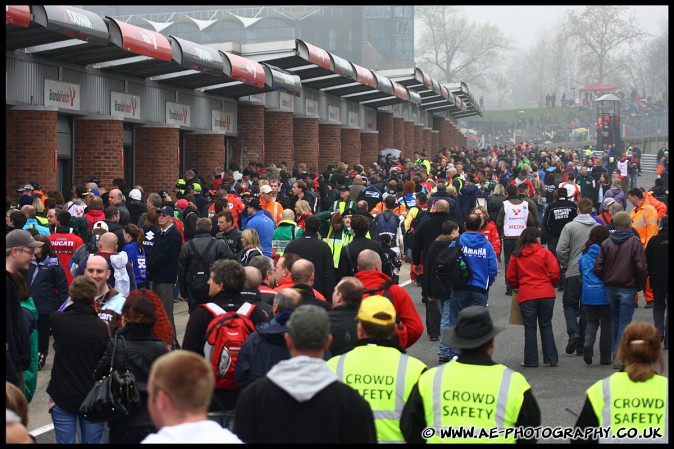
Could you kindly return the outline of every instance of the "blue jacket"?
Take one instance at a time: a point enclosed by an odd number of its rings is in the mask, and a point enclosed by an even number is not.
[[[39,233],[40,234],[48,237],[51,233],[49,229],[41,225],[36,219],[32,218],[29,218],[23,228],[24,230],[28,230],[32,227],[36,229]]]
[[[467,285],[486,290],[492,285],[496,278],[498,271],[498,265],[494,248],[488,240],[487,237],[479,232],[465,232],[459,237],[459,242],[462,246],[472,272],[472,278]],[[453,240],[452,245],[457,244]]]
[[[487,196],[478,186],[474,185],[467,185],[461,189],[460,194],[458,197],[459,201],[458,201],[461,214],[464,219],[467,218],[474,208],[475,207],[477,198],[485,198],[485,200]]]
[[[595,306],[602,305],[608,305],[608,301],[605,284],[596,276],[593,269],[601,246],[593,243],[589,248],[580,258],[578,262],[579,268],[582,278],[582,303]]]
[[[268,217],[263,210],[259,210],[247,221],[246,226],[247,229],[253,229],[257,231],[264,256],[272,257],[272,239],[275,228],[276,228],[274,220]]]
[[[136,284],[146,283],[146,254],[143,246],[139,247],[137,242],[133,241],[125,245],[123,250],[128,255],[128,259],[133,268]],[[141,260],[139,264],[139,256]]]
[[[25,279],[37,310],[38,314],[48,314],[58,310],[59,306],[68,298],[69,291],[68,284],[65,272],[57,257],[52,257],[48,256],[40,261],[36,260],[32,261],[27,271],[23,273]]]

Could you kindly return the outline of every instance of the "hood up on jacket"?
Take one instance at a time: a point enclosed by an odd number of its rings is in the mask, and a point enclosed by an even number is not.
[[[338,381],[338,377],[327,365],[324,360],[313,358],[306,356],[297,356],[290,359],[279,362],[267,373],[267,377],[276,385],[280,388],[285,391],[297,401],[302,402],[310,401],[313,397],[332,383]]]

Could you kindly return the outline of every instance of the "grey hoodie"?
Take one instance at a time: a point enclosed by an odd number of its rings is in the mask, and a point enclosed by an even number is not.
[[[566,224],[562,230],[557,247],[557,258],[562,269],[566,266],[566,277],[581,276],[578,264],[579,260],[592,228],[600,225],[588,214],[579,214],[574,220]]]
[[[324,360],[313,358],[306,356],[297,356],[290,359],[279,362],[265,375],[276,385],[282,389],[299,402],[305,402],[310,400],[330,384],[339,380],[335,373],[328,366]]]

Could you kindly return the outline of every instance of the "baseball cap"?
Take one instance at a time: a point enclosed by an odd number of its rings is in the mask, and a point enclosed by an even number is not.
[[[346,208],[342,214],[342,217],[349,215],[353,215],[355,212],[356,211],[352,208],[348,208],[347,210]]]
[[[339,191],[349,191],[350,193],[350,189],[349,186],[345,185],[343,185],[339,187]]]
[[[168,206],[164,206],[158,210],[158,214],[162,214],[167,215],[173,217],[174,215],[174,209]]]
[[[391,301],[384,297],[379,295],[374,295],[363,299],[360,306],[356,319],[379,325],[389,325],[395,323],[396,319],[396,311]]]
[[[261,204],[259,199],[258,198],[254,198],[249,202],[249,206],[254,208],[257,209],[261,209]]]
[[[246,196],[250,196],[252,195],[250,191],[244,191],[246,192],[242,192],[241,195],[242,197]]]
[[[603,208],[604,210],[608,209],[611,205],[615,204],[616,202],[614,198],[606,198],[603,202]]]
[[[260,193],[265,194],[271,193],[272,192],[272,188],[268,185],[262,185],[260,189]]]
[[[90,194],[90,192],[88,188],[80,186],[79,185],[76,189],[77,196],[81,198]]]
[[[98,221],[94,223],[92,227],[92,230],[99,229],[104,229],[105,231],[109,231],[108,225],[103,221]]]
[[[140,201],[142,199],[142,195],[139,189],[132,189],[129,193],[129,198]]]
[[[185,209],[189,206],[189,202],[185,199],[179,199],[176,203],[176,207],[179,209]]]
[[[162,199],[169,197],[170,197],[170,193],[165,190],[160,190],[158,193]]]
[[[35,190],[32,184],[24,184],[21,188],[17,189],[17,192],[22,192],[31,191]]]
[[[14,248],[24,246],[32,248],[38,248],[43,246],[45,242],[36,241],[33,237],[28,231],[21,229],[16,229],[6,234],[6,249]]]
[[[93,177],[89,179],[89,182],[96,183],[98,185],[102,184],[101,183],[99,179],[100,178],[94,177]]]
[[[306,348],[319,348],[327,342],[330,335],[330,323],[327,312],[323,308],[313,305],[302,305],[293,311],[287,323],[288,332],[295,346],[301,349]]]
[[[96,196],[101,196],[99,189],[95,188],[94,188],[90,190],[90,193]]]
[[[568,192],[566,188],[564,187],[560,187],[557,189],[557,193],[558,199],[563,200],[569,199],[568,198]]]
[[[463,308],[459,314],[456,325],[443,333],[443,341],[445,345],[460,349],[471,349],[476,348],[486,343],[505,328],[494,326],[487,307],[476,305]]]

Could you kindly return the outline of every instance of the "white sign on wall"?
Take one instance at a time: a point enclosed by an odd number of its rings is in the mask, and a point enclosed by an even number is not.
[[[182,104],[170,102],[166,101],[166,124],[175,124],[181,126],[191,126],[191,113],[190,106]]]
[[[284,92],[279,92],[280,109],[284,111],[294,112],[294,98],[293,96],[289,94]]]
[[[226,132],[232,134],[236,132],[234,128],[235,122],[233,113],[224,111],[216,110],[212,110],[212,131],[221,131]]]
[[[340,111],[339,107],[332,106],[328,106],[328,113],[329,119],[330,121],[339,123],[340,121]]]
[[[60,108],[80,111],[80,88],[79,84],[61,82],[53,80],[45,79],[44,82],[44,102],[45,106],[55,106]]]
[[[306,102],[306,115],[309,116],[317,116],[318,114],[318,102],[316,101],[307,99]]]
[[[123,92],[117,92],[111,91],[111,115],[113,116],[125,118],[140,119],[140,96],[122,93]]]

